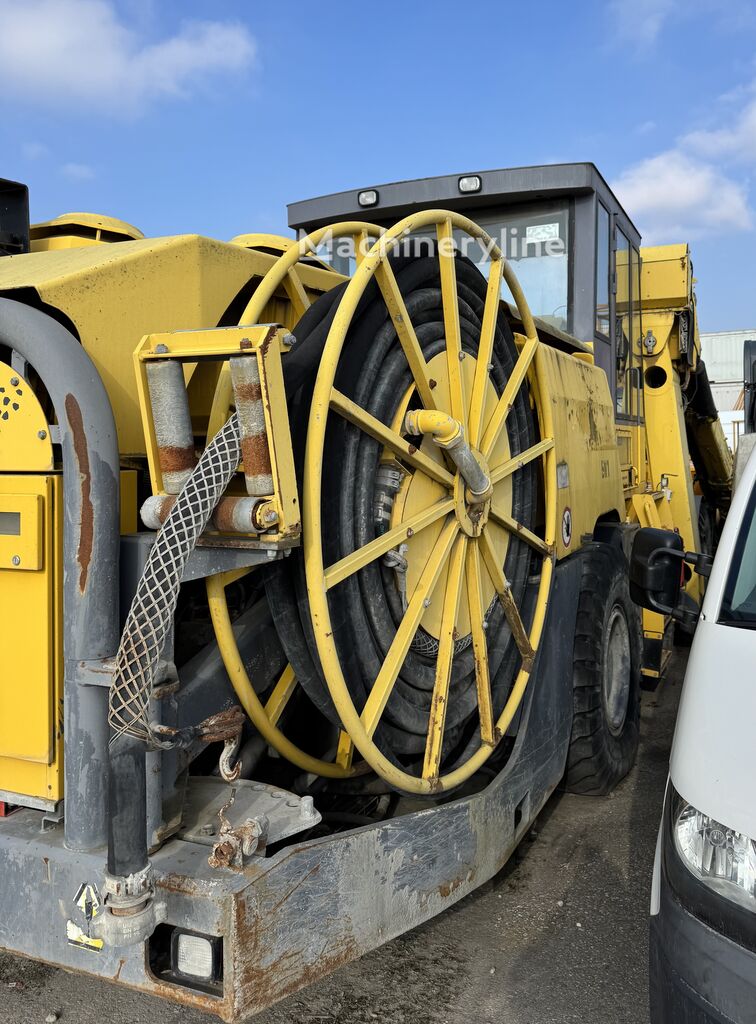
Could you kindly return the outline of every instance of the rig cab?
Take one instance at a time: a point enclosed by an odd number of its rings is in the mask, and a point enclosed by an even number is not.
[[[450,208],[473,218],[496,240],[517,273],[544,336],[569,351],[584,346],[595,365],[605,372],[612,398],[627,523],[677,529],[691,549],[713,551],[729,506],[733,467],[700,354],[692,262],[687,244],[641,248],[641,235],[608,184],[592,162],[482,171],[384,184],[307,200],[289,205],[289,225],[301,235],[334,220],[368,215],[381,227],[421,209]],[[643,670],[646,686],[658,683],[670,651],[665,638],[670,621],[645,610]],[[487,257],[479,246],[466,246],[463,231],[454,235],[463,255],[481,266]],[[683,599],[700,608],[704,588],[696,576],[687,581]],[[338,269],[349,270],[349,255],[340,250],[331,255]],[[501,297],[511,304],[513,297],[504,283]]]

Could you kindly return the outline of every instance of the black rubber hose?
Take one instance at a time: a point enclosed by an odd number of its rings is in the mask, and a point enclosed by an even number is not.
[[[146,747],[142,741],[123,734],[114,738],[109,749],[110,761],[108,835],[108,872],[112,877],[127,878],[144,870],[148,864],[148,848],[146,818],[144,809],[146,804]]]
[[[374,517],[375,483],[382,447],[360,430],[333,414],[329,420],[322,466],[322,502],[324,562],[328,565],[369,542],[380,531]],[[333,634],[351,695],[360,711],[391,644],[403,612],[394,573],[378,559],[333,589],[329,596]],[[383,422],[390,423],[413,378],[380,294],[374,283],[368,287],[352,321],[337,371],[336,387]],[[299,681],[313,702],[335,724],[340,723],[321,671],[310,618],[302,551],[267,570],[266,591],[279,637]],[[421,634],[407,656],[374,739],[386,755],[400,765],[415,762],[424,749],[435,673],[434,640]],[[312,392],[325,341],[343,289],[326,294],[310,308],[295,329],[296,345],[283,361],[297,471],[301,481]],[[446,348],[438,263],[434,257],[418,259],[394,258],[391,263],[427,361]],[[444,750],[445,760],[455,759],[473,741],[477,728],[477,697],[470,637],[457,640],[448,705]],[[518,662],[517,650],[499,603],[494,601],[486,616],[494,710],[498,715],[511,689]],[[486,282],[472,262],[456,259],[462,347],[471,356],[477,355],[486,291]],[[512,515],[529,529],[536,529],[538,473],[533,463],[512,476]],[[535,421],[526,386],[515,399],[506,427],[511,454],[517,454],[537,441]],[[498,321],[489,376],[500,395],[518,357],[509,323],[501,316]],[[516,603],[522,605],[532,561],[530,548],[511,536],[504,567]]]

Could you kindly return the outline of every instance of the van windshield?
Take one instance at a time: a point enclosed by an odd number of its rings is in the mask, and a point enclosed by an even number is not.
[[[756,629],[756,487],[751,494],[742,526],[735,547],[731,566],[720,611],[719,621],[724,624],[746,628]]]

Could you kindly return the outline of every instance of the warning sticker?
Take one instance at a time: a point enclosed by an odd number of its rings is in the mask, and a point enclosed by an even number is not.
[[[91,923],[100,913],[102,906],[102,900],[96,884],[85,883],[81,884],[74,898],[73,902],[83,915],[86,922],[86,928],[82,928],[79,924],[71,920],[67,921],[67,940],[69,944],[93,951],[100,952],[104,947],[104,940],[91,937]]]
[[[88,922],[94,919],[99,913],[101,906],[101,900],[99,892],[96,885],[86,883],[82,883],[74,899],[74,903],[79,907]]]
[[[90,936],[85,932],[74,922],[69,920],[67,923],[67,940],[69,944],[93,951],[100,952],[104,947],[104,941]]]

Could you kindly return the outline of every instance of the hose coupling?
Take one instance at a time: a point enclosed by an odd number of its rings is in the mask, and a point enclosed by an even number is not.
[[[405,415],[405,429],[407,433],[415,435],[430,434],[435,443],[446,450],[453,448],[464,442],[464,430],[462,424],[452,417],[444,413],[433,410],[412,410]]]
[[[125,948],[140,945],[152,935],[158,925],[166,919],[167,911],[165,902],[156,898],[153,882],[151,865],[149,863],[145,869],[128,877],[117,877],[106,873],[104,880],[105,912],[95,916],[90,925],[92,937],[101,939],[106,945],[116,948]]]
[[[493,489],[490,477],[478,455],[471,448],[464,436],[464,429],[461,423],[447,414],[432,410],[412,410],[406,414],[404,423],[405,431],[412,435],[429,434],[435,443],[447,452],[467,485],[466,498],[469,504],[476,505],[482,504],[492,496]]]

